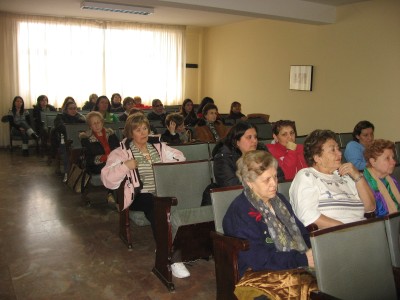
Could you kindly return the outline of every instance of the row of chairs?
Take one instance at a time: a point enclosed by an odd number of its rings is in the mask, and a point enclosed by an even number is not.
[[[203,191],[213,180],[213,175],[210,159],[172,163],[161,163],[153,165],[156,189],[155,210],[156,243],[157,247],[155,263],[153,271],[167,287],[170,291],[175,289],[172,279],[172,274],[170,269],[171,259],[174,251],[180,251],[183,261],[190,261],[200,258],[209,258],[212,254],[212,245],[210,234],[217,225],[214,221],[214,216],[212,206],[201,206]],[[122,211],[123,205],[123,183],[117,191],[120,208],[120,236],[128,248],[132,248],[132,238],[130,228],[131,219],[137,224],[142,224],[145,218],[143,213],[126,210]],[[290,183],[279,183],[279,190],[287,196]]]
[[[319,299],[397,299],[396,292],[400,297],[400,250],[399,245],[400,213],[396,213],[383,218],[374,218],[362,221],[321,230],[317,230],[310,233],[319,292],[313,293],[310,298]],[[213,251],[217,283],[217,299],[235,299],[234,292],[235,284],[239,281],[238,264],[238,255],[240,251],[246,251],[250,248],[248,241],[223,235],[222,220],[230,204],[242,191],[242,186],[212,189],[211,195],[215,224],[215,232],[210,233],[213,240]]]

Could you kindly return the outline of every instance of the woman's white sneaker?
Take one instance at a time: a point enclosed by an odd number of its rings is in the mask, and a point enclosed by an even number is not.
[[[176,262],[178,263],[171,264],[172,275],[177,278],[185,278],[190,276],[190,272],[188,270],[182,262]]]

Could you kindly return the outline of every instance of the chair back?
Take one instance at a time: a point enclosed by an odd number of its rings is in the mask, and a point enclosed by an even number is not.
[[[400,142],[395,142],[395,151],[396,161],[399,166],[400,163]]]
[[[307,137],[307,135],[303,135],[301,136],[297,136],[296,139],[296,143],[299,144],[304,144],[304,142]]]
[[[173,163],[158,163],[153,165],[154,177],[155,178],[156,192],[157,197],[176,197],[178,201],[176,209],[196,208],[201,206],[203,192],[210,183],[211,179],[209,164],[209,160],[199,160],[197,161],[189,161]]]
[[[215,188],[210,190],[215,225],[215,231],[224,234],[222,222],[227,210],[235,198],[240,195],[243,189],[243,186],[234,186],[230,187]]]
[[[181,151],[184,155],[187,161],[204,160],[209,159],[209,147],[208,143],[186,143],[188,144],[173,145],[172,147],[176,149]]]
[[[400,164],[397,164],[394,169],[393,173],[390,175],[393,176],[399,183],[400,181]]]
[[[340,148],[345,148],[349,142],[353,140],[353,137],[351,132],[347,132],[349,133],[339,133],[337,134],[339,139]]]
[[[49,133],[51,129],[53,126],[54,128],[54,121],[56,118],[58,114],[58,112],[51,111],[49,112],[41,112],[41,121],[43,122],[44,126],[44,128],[48,130]]]
[[[376,218],[366,220],[315,231],[310,233],[316,274],[319,290],[334,297],[341,299],[358,299],[362,300],[373,299],[397,299],[391,260],[385,230],[385,224],[383,219]]]
[[[396,212],[398,213],[391,214],[385,217],[385,220],[386,232],[388,240],[390,253],[391,257],[392,265],[397,268],[400,268],[400,212]]]
[[[115,134],[118,138],[121,141],[123,138],[123,133],[125,125],[125,122],[116,122],[118,123],[105,124],[105,127],[113,129]]]
[[[272,125],[271,123],[267,123],[263,122],[265,123],[254,123],[254,124],[257,129],[258,137],[261,140],[273,139]]]
[[[287,182],[282,182],[278,184],[278,192],[284,195],[287,200],[289,201],[290,199],[289,195],[289,191],[292,181],[285,181]]]
[[[72,142],[70,148],[73,149],[77,149],[82,148],[81,143],[79,137],[79,133],[88,130],[88,125],[85,123],[78,123],[74,124],[65,124],[66,132],[68,140]]]

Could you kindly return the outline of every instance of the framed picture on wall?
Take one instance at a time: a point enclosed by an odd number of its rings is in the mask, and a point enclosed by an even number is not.
[[[292,90],[312,91],[313,65],[294,65],[290,66],[290,90]]]

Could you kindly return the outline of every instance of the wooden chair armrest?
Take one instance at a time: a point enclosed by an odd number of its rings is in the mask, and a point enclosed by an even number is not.
[[[239,251],[247,251],[249,248],[249,242],[246,240],[228,236],[212,231],[210,235],[213,241],[214,257],[217,286],[217,299],[236,299],[234,294],[235,284],[239,281],[238,258]]]
[[[172,279],[172,272],[170,267],[172,256],[172,228],[170,220],[171,210],[171,206],[176,206],[178,202],[175,197],[154,197],[154,234],[156,242],[156,252],[155,265],[153,269],[153,272],[167,287],[170,291],[175,289]]]
[[[308,231],[309,232],[315,231],[319,229],[317,224],[313,223],[311,223],[311,224],[306,227],[306,228]]]
[[[340,300],[340,299],[330,295],[322,292],[320,291],[311,291],[310,295],[310,299],[315,300]]]
[[[375,218],[376,216],[375,211],[371,212],[368,212],[364,213],[364,217],[367,219]]]

